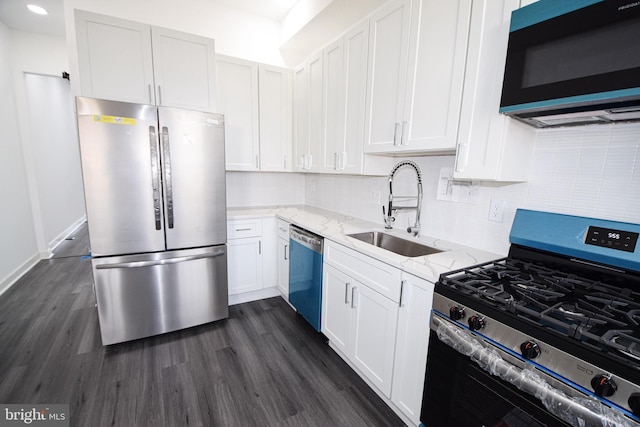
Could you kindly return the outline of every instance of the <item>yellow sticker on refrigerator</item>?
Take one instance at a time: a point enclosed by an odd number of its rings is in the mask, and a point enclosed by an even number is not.
[[[136,119],[132,118],[104,115],[94,115],[94,122],[98,122],[112,124],[126,125],[135,126],[136,124]]]

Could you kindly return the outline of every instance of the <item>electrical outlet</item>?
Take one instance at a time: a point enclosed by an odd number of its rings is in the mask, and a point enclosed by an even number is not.
[[[504,211],[506,204],[506,200],[498,199],[491,199],[490,206],[489,215],[488,219],[493,222],[497,222],[499,223],[503,222]]]

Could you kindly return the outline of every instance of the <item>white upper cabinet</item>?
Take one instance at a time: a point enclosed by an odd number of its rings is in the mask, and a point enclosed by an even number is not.
[[[324,97],[323,104],[324,110],[323,139],[321,151],[322,155],[320,168],[324,171],[338,171],[340,167],[339,157],[344,155],[344,139],[343,135],[345,122],[344,119],[344,106],[343,97],[344,91],[343,64],[344,56],[342,39],[339,40],[326,47],[323,51],[324,60]]]
[[[260,64],[258,68],[260,139],[260,171],[292,171],[292,127],[291,123],[292,111],[292,92],[291,71],[283,68]]]
[[[258,65],[249,61],[218,55],[217,60],[218,100],[218,112],[225,115],[225,154],[227,170],[246,171],[259,171],[260,138],[259,131],[258,74]]]
[[[467,63],[454,178],[517,182],[528,180],[533,154],[533,149],[536,133],[535,129],[498,113],[501,94],[511,11],[521,6],[518,0],[474,0],[473,5]]]
[[[366,20],[344,34],[343,43],[344,58],[342,75],[344,79],[343,89],[344,108],[343,106],[344,124],[342,138],[342,154],[338,149],[338,171],[346,173],[370,173],[371,160],[367,157],[363,158],[364,130],[368,53],[369,31],[368,21]],[[388,174],[389,169],[385,166],[384,168]]]
[[[218,55],[217,61],[218,91],[218,100],[219,112],[225,115],[225,129],[226,169],[238,171],[291,171],[291,72],[287,69],[257,63],[236,58]]]
[[[406,85],[406,74],[408,57],[411,4],[411,0],[400,0],[392,2],[370,17],[366,112],[365,135],[365,152],[374,152],[389,151],[399,144],[401,132],[404,89]]]
[[[80,88],[82,96],[130,102],[151,104],[213,112],[216,108],[215,65],[215,49],[213,40],[202,37],[102,15],[75,10]]]
[[[76,10],[75,17],[81,92],[83,96],[149,104],[155,104],[155,91],[151,42],[151,33],[149,25],[133,22]]]
[[[293,117],[293,168],[298,171],[307,169],[309,161],[309,115],[308,80],[308,63],[302,63],[294,69]]]
[[[321,50],[313,55],[306,61],[294,69],[294,161],[293,165],[295,170],[314,172],[320,171],[322,162],[323,122],[323,77],[324,73],[323,66],[323,54]]]
[[[467,50],[468,34],[471,10],[471,0],[444,1],[438,0],[413,1],[411,30],[417,32],[411,35],[404,109],[404,120],[401,141],[401,150],[454,150],[456,146]]]
[[[214,40],[189,34],[153,26],[151,26],[154,69],[154,77],[156,89],[156,101],[157,105],[205,111],[216,111],[216,84],[215,73],[216,69]]]
[[[295,69],[294,132],[296,170],[325,173],[368,174],[386,175],[392,166],[390,159],[377,156],[368,156],[363,153],[364,138],[365,108],[367,83],[367,66],[369,39],[369,22],[366,18],[338,39],[326,46]]]
[[[449,152],[455,151],[463,86],[471,8],[471,0],[442,1],[432,0],[399,0],[390,3],[370,18],[370,36],[366,123],[365,128],[365,153],[404,152],[408,153]]]

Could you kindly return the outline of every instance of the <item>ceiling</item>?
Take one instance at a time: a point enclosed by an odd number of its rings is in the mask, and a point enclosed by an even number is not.
[[[57,36],[65,36],[63,0],[0,0],[0,20],[10,28],[24,31],[40,33]],[[29,11],[26,7],[27,4],[34,4],[44,8],[50,13],[45,16],[37,15]]]
[[[64,13],[63,0],[0,0],[0,20],[10,28],[25,31],[40,33],[57,36],[65,36]],[[236,8],[271,19],[281,20],[297,0],[208,0],[230,7]],[[27,10],[26,4],[35,4],[45,8],[50,13],[46,16],[36,15]]]

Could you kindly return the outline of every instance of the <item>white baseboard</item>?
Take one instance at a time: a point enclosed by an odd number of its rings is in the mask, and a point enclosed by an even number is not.
[[[0,281],[0,296],[5,292],[26,273],[32,268],[39,262],[41,258],[39,253],[35,253],[14,270],[8,275]]]
[[[87,220],[85,214],[83,216],[70,225],[70,226],[52,240],[48,245],[48,254],[40,254],[44,258],[49,258],[53,255],[53,251],[68,237],[74,233],[76,229],[82,225]]]
[[[243,293],[239,294],[229,295],[229,306],[253,301],[274,297],[282,295],[276,286],[256,291]]]

